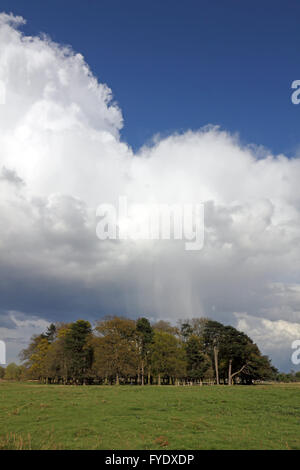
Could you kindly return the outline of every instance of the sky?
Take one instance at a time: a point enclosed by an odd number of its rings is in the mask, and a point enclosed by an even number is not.
[[[175,323],[178,319],[205,316],[234,326],[247,333],[281,370],[300,369],[291,362],[291,343],[300,338],[300,212],[299,107],[291,102],[291,83],[299,78],[299,2],[170,2],[100,1],[28,2],[15,0],[0,2],[0,90],[4,91],[0,108],[0,339],[6,340],[8,361],[17,360],[18,352],[27,345],[31,335],[41,333],[51,321],[71,321],[84,317],[92,322],[108,314],[149,317],[152,321],[163,319]],[[122,194],[134,203],[205,204],[204,247],[198,252],[187,252],[180,241],[168,240],[152,242],[110,240],[100,241],[96,235],[96,209],[100,203],[116,203]]]
[[[1,0],[0,9],[27,18],[27,25],[22,29],[28,34],[46,33],[56,42],[69,45],[82,54],[100,81],[108,84],[120,106],[124,117],[124,126],[121,135],[124,140],[136,149],[152,139],[154,134],[166,135],[178,131],[197,129],[208,123],[218,125],[231,132],[238,132],[243,141],[265,146],[276,154],[281,153],[291,156],[298,150],[299,119],[300,107],[292,106],[290,98],[292,81],[299,76],[300,31],[299,26],[300,5],[298,1],[242,1],[237,0],[219,1],[188,0],[184,2],[169,0],[160,1],[136,0],[89,0],[83,2],[78,0],[50,1]]]

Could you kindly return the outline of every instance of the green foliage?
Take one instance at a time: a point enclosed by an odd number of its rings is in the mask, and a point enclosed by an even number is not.
[[[195,335],[191,335],[185,344],[185,348],[187,361],[187,375],[190,379],[203,380],[206,374],[211,367],[211,361],[209,357],[203,350],[201,339]]]
[[[65,347],[68,371],[74,380],[84,381],[86,375],[92,364],[92,360],[93,350],[89,343],[89,341],[91,334],[91,326],[89,322],[84,320],[79,320],[74,323],[72,323],[65,336]]]
[[[154,372],[160,376],[162,375],[166,375],[170,377],[183,377],[185,374],[186,361],[185,352],[181,341],[171,334],[163,331],[155,330],[154,339],[151,348],[151,365]]]
[[[274,373],[276,381],[286,383],[293,383],[300,382],[300,371],[299,371],[295,373],[295,371],[290,371],[290,373]]]
[[[95,375],[105,380],[105,381],[115,379],[115,383],[119,385],[120,377],[127,378],[136,374],[138,363],[138,347],[136,327],[134,321],[124,318],[116,317],[112,317],[97,323],[96,331],[100,336],[93,340],[94,348],[95,360],[93,368]]]
[[[147,318],[142,317],[135,321],[127,318],[115,316],[105,318],[98,322],[93,332],[89,321],[81,320],[68,324],[51,324],[43,334],[33,337],[31,342],[21,355],[28,378],[41,380],[47,383],[77,384],[100,383],[133,383],[138,384],[167,383],[210,381],[216,381],[215,375],[218,369],[220,384],[240,383],[249,384],[256,380],[275,380],[277,372],[266,356],[262,356],[256,344],[245,334],[232,327],[204,318],[196,318],[179,322],[179,327],[174,327],[168,322],[160,321],[152,326]]]
[[[153,341],[154,333],[153,329],[150,324],[149,320],[145,318],[139,318],[136,323],[136,330],[138,334],[139,339],[141,348],[141,354],[142,358],[146,358],[149,352],[149,349]]]
[[[6,380],[19,381],[23,379],[24,377],[24,367],[22,366],[20,366],[14,363],[9,363],[5,369],[4,378]]]
[[[262,380],[271,379],[274,375],[275,370],[266,356],[262,356],[256,344],[244,333],[231,326],[225,326],[218,322],[214,321],[208,320],[204,326],[203,335],[203,341],[204,349],[214,363],[214,348],[217,348],[219,361],[219,375],[224,384],[228,380],[229,370],[229,365],[231,362],[232,372],[235,377],[235,380],[239,380],[250,385],[255,380]]]

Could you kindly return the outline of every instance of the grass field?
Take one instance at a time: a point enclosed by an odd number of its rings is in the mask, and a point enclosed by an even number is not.
[[[130,386],[64,386],[1,382],[0,387],[0,449],[134,449],[300,449],[300,384],[281,385],[189,387],[163,386],[142,387]]]

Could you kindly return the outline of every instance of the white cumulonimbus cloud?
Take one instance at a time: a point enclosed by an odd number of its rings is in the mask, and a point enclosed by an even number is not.
[[[27,37],[18,30],[25,20],[12,15],[0,14],[0,79],[3,102],[0,106],[0,298],[0,336],[20,338],[15,330],[24,326],[26,315],[37,329],[44,321],[71,320],[84,316],[92,320],[106,314],[141,315],[173,321],[177,319],[202,315],[238,326],[254,337],[261,349],[276,356],[276,365],[287,368],[292,366],[289,353],[290,342],[299,337],[300,307],[299,263],[300,259],[300,159],[274,155],[253,146],[242,146],[238,138],[214,126],[154,140],[153,145],[144,147],[136,154],[119,138],[123,122],[120,108],[112,100],[111,90],[96,79],[80,54],[54,43],[47,37]],[[101,241],[96,237],[96,207],[102,203],[115,203],[120,195],[126,195],[131,202],[168,204],[205,203],[205,240],[203,250],[196,252],[185,252],[182,242],[170,241],[139,242],[111,240]],[[22,319],[6,323],[8,318]],[[280,347],[284,354],[277,354]]]

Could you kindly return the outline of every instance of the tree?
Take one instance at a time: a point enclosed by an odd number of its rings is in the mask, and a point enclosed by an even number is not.
[[[154,339],[151,348],[151,369],[157,374],[159,386],[161,383],[161,377],[165,375],[169,377],[169,381],[173,377],[177,379],[185,375],[186,363],[186,356],[182,341],[181,341],[172,334],[162,331],[156,330],[154,334]]]
[[[262,355],[261,354],[256,344],[253,344],[252,349],[248,357],[247,364],[247,368],[240,373],[241,382],[247,384],[252,384],[254,380],[276,380],[277,375],[278,371],[271,363],[270,359],[266,356]]]
[[[68,368],[69,364],[68,361],[69,351],[67,351],[65,339],[71,327],[71,324],[61,324],[56,325],[55,339],[51,343],[47,353],[46,366],[49,375],[54,382],[58,383],[61,381],[66,385],[70,376]]]
[[[109,317],[97,324],[96,330],[100,336],[94,340],[95,356],[94,370],[97,375],[103,378],[107,381],[108,377],[115,377],[115,382],[118,386],[120,382],[120,377],[126,378],[136,376],[139,360],[138,341],[135,322],[132,320],[116,316],[114,317]]]
[[[205,378],[213,378],[213,367],[216,382],[230,385],[237,382],[250,385],[255,380],[274,380],[295,381],[299,379],[295,372],[279,375],[267,356],[263,356],[255,343],[244,333],[231,326],[225,326],[221,323],[203,318],[194,318],[180,322],[180,328],[173,327],[170,323],[161,321],[152,326],[144,316],[135,321],[127,318],[114,316],[106,318],[99,322],[93,332],[89,321],[81,320],[67,324],[51,324],[44,333],[32,337],[30,344],[21,353],[27,377],[41,380],[47,383],[70,383],[83,384],[95,381],[120,383],[134,380],[134,382],[145,384],[145,370],[148,371],[148,383],[150,383],[150,371],[157,375],[159,385],[162,378],[168,378],[170,383],[182,378],[201,381]],[[5,374],[6,377],[24,377],[24,368],[19,369],[18,376],[16,366],[12,365]],[[3,376],[3,369],[0,369],[0,377]]]
[[[237,376],[243,372],[249,370],[245,368],[249,365],[251,355],[254,350],[253,343],[249,337],[245,334],[237,330],[233,327],[229,326],[225,326],[223,329],[223,333],[222,340],[220,348],[222,356],[223,361],[227,361],[228,366],[228,385],[231,385],[233,377]]]
[[[226,367],[228,371],[228,385],[231,385],[233,381],[238,377],[242,383],[251,384],[255,380],[263,380],[274,375],[274,370],[273,370],[269,360],[266,356],[262,356],[256,344],[244,333],[231,326],[226,326],[223,330],[223,334],[220,349],[220,354],[222,358],[222,372],[225,377],[226,373]]]
[[[185,344],[186,357],[187,361],[187,375],[190,379],[195,380],[203,380],[206,373],[211,367],[211,363],[210,359],[206,353],[204,352],[202,343],[200,338],[195,335],[191,335]]]
[[[5,373],[4,378],[7,380],[12,380],[17,381],[21,380],[23,373],[23,367],[18,365],[14,363],[9,363],[5,369]]]
[[[23,350],[20,355],[21,359],[25,362],[25,367],[27,368],[29,377],[34,379],[47,380],[48,374],[46,363],[47,355],[49,347],[49,343],[47,339],[44,334],[33,336],[28,348]]]
[[[142,317],[137,320],[136,324],[136,328],[139,345],[140,350],[141,362],[141,385],[144,386],[144,371],[145,363],[149,357],[150,349],[151,345],[153,341],[154,332],[152,328],[148,319]],[[148,371],[148,377],[150,377],[150,371]]]
[[[5,374],[5,368],[1,366],[0,367],[0,379],[3,379]]]
[[[208,320],[205,326],[203,336],[205,349],[210,356],[215,365],[216,380],[218,384],[218,376],[229,385],[239,377],[240,382],[250,384],[255,380],[263,379],[265,377],[275,375],[268,358],[262,356],[258,348],[248,336],[244,333],[231,326],[225,326],[218,322]]]
[[[210,320],[206,320],[203,326],[203,340],[205,349],[211,358],[215,368],[215,374],[217,386],[219,383],[219,353],[221,345],[224,343],[224,338],[225,332],[224,330],[225,326],[218,322]]]
[[[92,364],[92,356],[93,352],[89,341],[91,338],[91,326],[89,322],[84,320],[77,320],[76,322],[71,324],[71,325],[66,333],[64,341],[67,361],[67,367],[70,374],[75,382],[85,383],[85,379]]]

